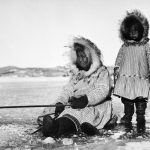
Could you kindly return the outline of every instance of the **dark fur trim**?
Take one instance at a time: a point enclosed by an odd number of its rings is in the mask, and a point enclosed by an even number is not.
[[[146,39],[148,38],[149,24],[147,19],[142,15],[140,11],[136,10],[134,10],[134,11],[130,13],[128,12],[127,11],[127,15],[123,20],[120,27],[120,36],[121,38],[125,43],[131,40],[134,40],[130,38],[129,33],[132,25],[136,25],[137,27],[138,32],[139,34],[138,38],[133,41],[138,42],[142,42]]]
[[[75,51],[83,51],[85,48],[85,46],[79,43],[74,43],[74,47]]]
[[[87,52],[91,54],[91,61],[92,63],[89,69],[88,67],[87,70],[83,70],[86,72],[83,73],[82,71],[83,75],[83,76],[87,77],[91,75],[93,73],[101,66],[103,66],[102,60],[101,56],[102,57],[100,49],[98,49],[98,47],[92,42],[90,40],[83,37],[74,37],[73,42],[71,48],[71,55],[70,55],[72,66],[73,67],[72,72],[74,75],[78,75],[80,69],[79,66],[78,67],[76,63],[77,59],[77,55],[76,51],[79,50],[81,50],[85,48],[87,51]]]
[[[144,40],[140,42],[135,42],[137,41],[133,42],[129,42],[127,40],[124,44],[125,46],[136,45],[140,45],[138,46],[143,45],[145,45],[149,40],[149,38],[148,38],[144,39]]]
[[[95,45],[97,44],[95,44],[90,40],[83,37],[80,37],[80,40],[86,41],[88,45],[94,49],[95,49],[96,52],[99,57],[101,57],[101,52],[97,46]],[[85,45],[80,44],[78,43],[74,43],[77,44],[82,45],[83,46],[87,46]],[[79,38],[78,37],[78,39],[79,39]]]

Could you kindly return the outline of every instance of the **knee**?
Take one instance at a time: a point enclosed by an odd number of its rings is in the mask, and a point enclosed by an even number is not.
[[[137,100],[136,104],[135,102],[136,108],[136,112],[138,116],[145,115],[145,111],[147,107],[147,101],[145,100]]]

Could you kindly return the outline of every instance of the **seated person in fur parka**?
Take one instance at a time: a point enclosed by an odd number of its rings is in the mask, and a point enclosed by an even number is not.
[[[59,137],[63,135],[70,134],[74,132],[83,132],[89,135],[93,135],[98,133],[98,129],[102,129],[111,118],[112,116],[112,102],[110,96],[110,91],[111,89],[109,72],[105,66],[103,66],[101,59],[101,53],[99,49],[89,40],[82,37],[74,38],[71,47],[70,45],[71,57],[72,65],[73,67],[71,71],[71,77],[69,82],[66,86],[65,85],[61,94],[57,99],[55,104],[59,105],[55,108],[57,109],[51,108],[45,108],[43,114],[55,113],[60,115],[54,118],[48,116],[43,119],[43,128],[42,133],[43,131],[44,136],[54,136]],[[69,105],[67,104],[71,105],[64,108],[64,105]]]
[[[120,31],[121,38],[124,43],[119,51],[118,55],[116,59],[115,65],[118,69],[116,71],[116,76],[117,78],[114,90],[114,95],[121,97],[122,102],[124,105],[124,113],[125,113],[121,120],[121,123],[125,124],[125,127],[127,132],[131,132],[132,128],[132,122],[131,124],[133,113],[134,115],[134,106],[135,104],[137,119],[136,117],[137,125],[137,133],[140,135],[144,133],[145,133],[145,110],[147,106],[147,102],[149,95],[149,90],[150,84],[149,80],[150,66],[150,49],[148,41],[149,41],[148,36],[149,25],[147,19],[138,11],[136,10],[130,13],[128,12],[126,17],[124,19],[121,24]]]

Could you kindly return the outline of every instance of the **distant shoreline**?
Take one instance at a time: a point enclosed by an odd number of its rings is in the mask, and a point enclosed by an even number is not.
[[[0,82],[27,82],[25,81],[30,82],[39,82],[54,81],[65,81],[69,80],[69,77],[62,77],[58,76],[60,77],[0,77]]]

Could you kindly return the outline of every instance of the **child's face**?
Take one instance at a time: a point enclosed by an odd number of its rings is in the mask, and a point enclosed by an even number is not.
[[[88,50],[84,47],[83,49],[76,49],[77,58],[76,63],[80,70],[83,70],[88,71],[91,65],[91,55]]]
[[[137,25],[132,25],[130,29],[130,37],[132,40],[136,40],[138,37],[139,36],[138,29]]]

